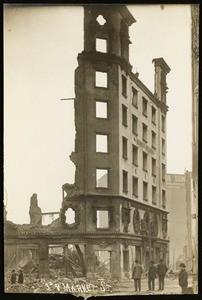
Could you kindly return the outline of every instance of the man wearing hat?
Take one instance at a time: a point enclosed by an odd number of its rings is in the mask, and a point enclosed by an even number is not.
[[[140,292],[141,290],[141,275],[143,271],[142,268],[141,264],[139,264],[139,262],[136,258],[134,265],[133,263],[132,272],[132,278],[134,279],[134,283],[135,291],[139,290]]]
[[[186,270],[186,265],[184,263],[180,263],[179,267],[180,267],[181,270],[179,274],[179,284],[182,290],[182,294],[185,294],[186,292],[186,290],[188,286],[188,274]]]
[[[163,290],[164,288],[164,280],[166,273],[168,270],[167,266],[163,263],[163,259],[161,259],[160,258],[159,263],[157,266],[157,274],[159,278],[159,290]]]
[[[148,272],[148,288],[149,292],[150,290],[154,291],[155,289],[155,280],[157,272],[157,268],[154,265],[154,261],[151,261],[150,264]]]
[[[12,270],[11,280],[11,284],[15,284],[16,283],[17,273],[16,274],[15,270]]]

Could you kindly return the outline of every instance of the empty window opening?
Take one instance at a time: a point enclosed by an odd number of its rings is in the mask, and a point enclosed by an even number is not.
[[[132,115],[132,132],[137,135],[138,133],[138,118],[136,116]]]
[[[96,20],[97,20],[98,24],[102,26],[106,23],[106,19],[101,15],[99,15]]]
[[[128,192],[128,172],[124,171],[123,172],[123,192]]]
[[[96,38],[96,51],[102,52],[106,53],[107,51],[107,41],[106,39]]]
[[[97,224],[97,228],[109,228],[109,211],[107,210],[97,210],[96,212],[97,216],[96,214]]]
[[[162,207],[165,208],[166,208],[166,191],[164,190],[162,190]]]
[[[107,271],[107,272],[111,271],[111,253],[110,251],[102,250],[100,251],[94,251],[95,259],[95,272],[102,272],[100,273]]]
[[[108,187],[108,176],[109,170],[107,169],[98,169],[97,167],[96,172],[96,187],[108,188],[106,187]]]
[[[143,154],[143,170],[146,171],[148,170],[147,159],[147,155],[144,151]]]
[[[137,197],[138,195],[138,178],[137,178],[133,176],[133,195]]]
[[[156,190],[156,187],[154,186],[152,186],[152,202],[153,204],[157,204]]]
[[[122,124],[125,126],[127,126],[127,107],[123,105],[122,106]]]
[[[102,118],[106,119],[108,116],[108,111],[107,102],[96,101],[96,118]]]
[[[152,123],[155,124],[156,124],[156,110],[152,105]]]
[[[156,134],[153,130],[152,133],[152,148],[156,149]]]
[[[165,154],[166,150],[165,141],[166,140],[162,139],[162,154]]]
[[[162,178],[165,182],[166,173],[166,169],[165,164],[162,164]]]
[[[138,107],[138,91],[134,88],[132,86],[132,105],[136,107],[137,109]]]
[[[144,124],[143,123],[142,130],[142,138],[144,142],[147,142],[147,126]]]
[[[161,127],[163,132],[165,132],[165,117],[166,116],[162,115],[162,122]]]
[[[48,249],[48,253],[49,255],[53,254],[54,256],[54,254],[63,256],[63,245],[62,245],[53,244],[49,245]],[[59,260],[61,259],[62,261],[62,256],[60,259],[58,255]]]
[[[107,88],[108,86],[108,74],[109,73],[105,72],[96,71],[95,74],[96,74],[95,83],[96,87],[100,87]]]
[[[122,93],[125,97],[127,94],[127,79],[123,74],[122,76]]]
[[[137,166],[138,164],[138,147],[134,145],[132,145],[132,160],[133,164]]]
[[[75,249],[75,248],[74,244],[68,244],[67,247],[70,251],[74,251]]]
[[[144,200],[148,200],[148,183],[147,182],[143,182],[143,198]]]
[[[147,116],[147,103],[148,101],[143,97],[142,107],[142,111],[143,115]]]
[[[107,153],[108,151],[108,135],[100,134],[96,134],[96,152],[102,152]]]
[[[66,222],[67,224],[71,224],[75,223],[75,212],[72,208],[68,208],[66,211],[65,215],[66,217]]]
[[[135,246],[135,255],[136,253],[135,257],[141,264],[141,246]]]
[[[125,158],[129,157],[128,156],[127,151],[128,153],[127,146],[127,139],[124,137],[122,137],[122,156]]]
[[[152,158],[152,175],[155,176],[156,176],[156,159],[154,158]]]

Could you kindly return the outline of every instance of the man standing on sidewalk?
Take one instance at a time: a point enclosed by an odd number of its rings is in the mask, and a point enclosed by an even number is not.
[[[159,290],[164,290],[164,280],[166,273],[168,270],[167,266],[163,263],[163,259],[161,259],[160,258],[159,263],[157,267],[157,274],[159,278]]]
[[[152,290],[153,292],[155,289],[155,280],[157,272],[157,268],[154,265],[154,261],[152,261],[151,260],[150,265],[148,272],[148,289],[149,287],[148,291]]]
[[[138,260],[135,260],[135,264],[133,264],[132,271],[132,278],[134,279],[134,283],[135,291],[139,290],[140,292],[141,290],[141,275],[143,271],[142,268],[141,263],[140,265]]]
[[[188,284],[188,274],[186,270],[186,265],[184,263],[180,263],[179,268],[180,266],[181,270],[179,274],[179,284],[182,290],[182,294],[185,294],[187,290]]]

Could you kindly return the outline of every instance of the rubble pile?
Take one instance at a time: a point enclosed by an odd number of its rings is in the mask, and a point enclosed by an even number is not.
[[[26,255],[19,263],[16,272],[20,269],[23,271],[24,276],[24,280],[23,284],[11,284],[11,269],[6,272],[5,277],[5,292],[14,293],[61,293],[92,296],[95,295],[109,294],[118,291],[118,280],[113,278],[107,267],[101,263],[92,276],[87,278],[82,276],[81,268],[79,258],[77,252],[73,251],[68,255],[68,262],[64,255],[54,253],[49,255],[49,278],[45,279],[39,279],[39,266],[37,261],[31,257]],[[66,274],[65,264],[68,263],[68,273]]]
[[[31,275],[29,277],[25,276],[23,284],[10,284],[11,270],[5,274],[5,292],[14,293],[61,293],[79,295],[85,295],[92,296],[108,294],[119,291],[117,284],[118,282],[118,279],[108,278],[86,279],[85,277],[81,278],[63,278],[59,277],[56,279],[38,279]]]
[[[63,269],[65,264],[65,259],[63,255],[57,254],[51,254],[53,255],[49,255],[49,268],[54,269]]]
[[[52,223],[51,223],[47,225],[46,224],[47,229],[57,229],[62,228],[61,222],[60,218],[55,219]]]

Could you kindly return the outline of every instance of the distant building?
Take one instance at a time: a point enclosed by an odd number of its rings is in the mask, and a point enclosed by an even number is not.
[[[169,225],[168,234],[170,238],[170,255],[169,259],[170,263],[170,267],[175,270],[177,266],[182,261],[186,263],[188,269],[191,270],[192,268],[192,261],[191,238],[191,221],[190,223],[191,215],[191,173],[187,171],[185,174],[167,174],[167,199],[169,215]]]

